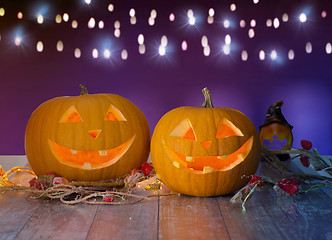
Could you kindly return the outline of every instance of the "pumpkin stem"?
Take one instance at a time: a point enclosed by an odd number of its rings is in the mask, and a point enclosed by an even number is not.
[[[202,93],[204,94],[205,100],[203,104],[202,103],[201,108],[212,108],[214,107],[212,103],[211,96],[211,95],[208,89],[207,88],[206,86],[203,90],[202,88]]]
[[[87,88],[82,84],[80,84],[81,90],[81,91],[80,95],[84,95],[88,94]]]

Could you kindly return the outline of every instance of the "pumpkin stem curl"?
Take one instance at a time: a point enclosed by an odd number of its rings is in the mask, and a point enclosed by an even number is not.
[[[87,88],[82,84],[80,84],[81,90],[81,91],[80,95],[84,95],[88,94]]]
[[[212,103],[211,96],[211,95],[208,89],[207,88],[206,86],[203,90],[202,88],[202,92],[205,98],[205,100],[203,104],[202,103],[201,108],[212,108],[214,107]]]

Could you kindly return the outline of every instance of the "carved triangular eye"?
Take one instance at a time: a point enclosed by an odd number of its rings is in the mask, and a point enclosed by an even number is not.
[[[112,105],[111,105],[108,110],[105,116],[104,120],[109,121],[127,121],[127,120],[121,112],[117,108]]]
[[[68,108],[61,118],[59,122],[61,123],[78,122],[83,122],[83,121],[76,108],[72,104],[72,106]]]
[[[223,119],[220,123],[218,127],[217,133],[216,136],[217,140],[219,138],[225,138],[229,136],[244,136],[241,130],[234,125],[233,123],[226,119]]]
[[[180,137],[184,139],[186,139],[196,141],[196,136],[193,128],[191,123],[189,119],[185,119],[179,123],[171,132],[169,135],[169,136]]]

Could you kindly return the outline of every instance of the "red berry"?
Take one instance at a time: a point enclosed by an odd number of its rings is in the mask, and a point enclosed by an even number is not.
[[[301,156],[300,159],[301,162],[304,167],[309,167],[310,165],[309,157],[305,156]]]
[[[141,168],[141,170],[145,176],[147,176],[151,174],[153,170],[153,168],[149,163],[145,162],[145,164],[144,162]]]
[[[62,177],[54,177],[53,182],[53,186],[61,184],[66,185],[70,184],[68,183],[70,182],[66,179]]]
[[[289,178],[291,179],[285,179],[278,182],[277,184],[281,190],[282,189],[285,192],[291,195],[294,195],[299,191],[300,183],[297,179],[293,178]]]
[[[249,182],[249,184],[253,184],[253,185],[257,184],[257,182],[262,180],[263,179],[259,176],[255,175],[254,174]],[[257,186],[257,187],[261,187],[262,186],[262,182],[259,182]]]
[[[38,178],[34,178],[30,180],[29,183],[30,187],[34,187],[36,182],[36,179]]]
[[[103,196],[103,201],[108,202],[113,202],[114,200],[114,195],[107,192],[109,192],[107,189],[106,192],[102,194]]]
[[[311,142],[307,140],[301,140],[301,142],[300,142],[303,149],[310,150],[312,147],[313,146]]]
[[[41,190],[43,189],[42,184],[38,182],[36,182],[34,186],[36,189]]]

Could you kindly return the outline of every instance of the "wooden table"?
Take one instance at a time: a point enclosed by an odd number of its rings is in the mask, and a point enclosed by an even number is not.
[[[141,240],[156,239],[265,239],[332,239],[332,193],[331,188],[324,188],[301,195],[291,196],[279,196],[272,190],[256,192],[246,205],[246,211],[242,211],[241,205],[232,205],[229,200],[233,195],[207,198],[202,198],[179,195],[154,198],[130,205],[92,205],[86,204],[66,205],[57,200],[33,199],[27,196],[25,192],[12,192],[0,193],[0,239],[6,240],[17,239],[111,239],[137,239]],[[265,163],[261,163],[257,174],[276,178],[281,177]]]

